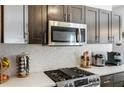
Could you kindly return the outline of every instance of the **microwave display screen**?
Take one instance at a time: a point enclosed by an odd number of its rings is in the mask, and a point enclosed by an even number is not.
[[[55,42],[68,42],[73,43],[77,42],[77,37],[78,29],[76,28],[64,27],[52,26],[51,29],[52,32],[50,33],[52,33],[51,38],[52,41]]]

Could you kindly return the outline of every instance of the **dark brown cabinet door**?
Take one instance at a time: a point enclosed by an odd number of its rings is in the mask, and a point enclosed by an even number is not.
[[[100,10],[99,17],[99,27],[100,39],[100,43],[106,44],[104,43],[111,43],[109,41],[109,37],[111,37],[111,12],[109,11],[104,10]]]
[[[112,23],[112,35],[111,40],[113,43],[117,43],[120,39],[121,25],[121,16],[118,14],[112,13],[112,21],[111,19]]]
[[[124,87],[124,72],[120,72],[122,73],[118,73],[114,75],[114,87]]]
[[[78,5],[69,5],[67,6],[68,18],[68,22],[79,23],[84,23],[84,6]]]
[[[74,5],[70,5],[66,6],[62,5],[48,5],[48,18],[49,20],[62,21],[77,23],[84,23],[84,6],[83,6],[77,5],[79,6]]]
[[[4,28],[3,27],[5,26],[3,25],[4,23],[4,16],[3,18],[4,14],[4,8],[3,7],[5,6],[1,5],[0,8],[0,43],[3,43],[4,39],[4,32],[3,34]]]
[[[87,25],[87,43],[92,44],[100,42],[99,41],[98,27],[98,9],[90,7],[86,7],[85,9],[86,13],[85,12],[86,17],[85,21]]]
[[[29,6],[28,7],[28,22],[29,36],[29,43],[32,44],[40,44],[44,43],[45,39],[46,30],[47,26],[47,7],[43,5],[42,6],[40,5],[31,5]]]
[[[2,17],[2,7],[0,5],[0,44],[2,41],[2,28],[1,30],[2,24],[2,19],[1,21]]]
[[[113,75],[109,75],[105,76],[102,76],[101,79],[101,87],[113,87]]]
[[[63,5],[48,5],[48,18],[49,20],[62,21],[67,21],[67,7]]]

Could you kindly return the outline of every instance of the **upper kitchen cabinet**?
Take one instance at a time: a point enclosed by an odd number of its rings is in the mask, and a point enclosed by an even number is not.
[[[67,16],[68,19],[67,20],[68,22],[77,23],[84,23],[84,6],[80,5],[68,5],[67,8],[67,14],[68,18]]]
[[[67,7],[63,5],[49,5],[48,8],[48,18],[49,20],[60,21],[67,21]]]
[[[59,21],[63,21],[75,23],[84,23],[84,6],[76,5],[64,5],[66,6],[62,5],[48,5],[48,19],[50,20]]]
[[[105,44],[110,43],[111,31],[111,11],[103,10],[98,11],[100,12],[99,15],[99,33],[100,37],[99,35],[100,39],[100,43],[102,44]]]
[[[112,13],[112,21],[111,19],[112,25],[112,34],[111,41],[114,43],[118,43],[116,42],[120,41],[121,37],[120,38],[121,30],[121,16],[120,15],[116,13]]]
[[[98,30],[98,9],[90,7],[88,7],[86,6],[85,10],[85,14],[86,18],[85,16],[85,21],[87,25],[87,43],[91,44],[98,43],[99,43],[99,39]]]
[[[95,43],[104,44],[113,43],[117,43],[120,39],[121,21],[120,23],[121,19],[121,16],[119,14],[111,13],[111,11],[100,9],[93,8],[89,7],[86,6],[85,11],[85,16],[86,14],[85,21],[86,25],[87,23],[87,38],[88,36],[87,41],[88,39],[87,43],[92,44],[97,44]]]
[[[16,5],[12,6],[10,5],[6,5],[4,6],[3,7],[3,31],[2,29],[3,33],[2,32],[3,39],[3,43],[27,43],[26,36],[26,25],[25,21],[26,23],[25,15],[26,7],[21,5]]]
[[[47,32],[46,34],[47,26],[47,7],[43,5],[31,5],[29,6],[28,7],[28,24],[29,38],[29,43],[32,44],[41,44],[46,43],[46,39],[43,39],[47,37],[46,36]]]

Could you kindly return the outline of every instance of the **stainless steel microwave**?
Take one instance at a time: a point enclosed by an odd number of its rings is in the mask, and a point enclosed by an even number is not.
[[[82,45],[86,43],[87,41],[87,26],[84,24],[72,23],[66,22],[54,21],[50,20],[49,23],[49,25],[48,30],[49,28],[48,35],[48,39],[49,37],[48,41],[49,45]]]

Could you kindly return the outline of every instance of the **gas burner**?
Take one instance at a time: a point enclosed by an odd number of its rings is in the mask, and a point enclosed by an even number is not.
[[[93,75],[95,74],[88,72],[84,70],[82,70],[76,67],[74,67],[69,69],[73,70],[72,71],[78,74],[77,77],[83,77]]]
[[[58,70],[52,70],[50,71],[45,71],[45,75],[46,73],[50,78],[56,82],[61,81],[68,80],[69,78],[70,77],[66,75],[62,72]]]

